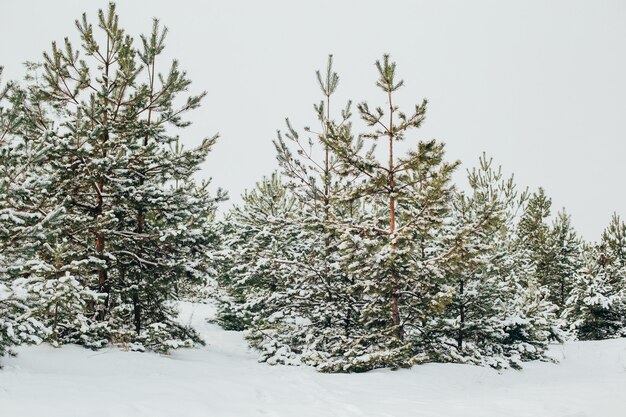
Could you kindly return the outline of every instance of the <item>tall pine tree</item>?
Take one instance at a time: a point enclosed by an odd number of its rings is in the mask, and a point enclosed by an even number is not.
[[[304,127],[305,135],[300,134],[286,119],[287,129],[284,135],[280,132],[274,143],[277,151],[277,159],[289,186],[304,207],[303,234],[307,240],[307,256],[301,259],[299,278],[299,287],[308,287],[308,302],[300,303],[300,315],[310,322],[308,342],[311,351],[316,351],[310,362],[317,364],[325,357],[333,356],[340,347],[343,338],[350,333],[359,314],[359,303],[350,290],[352,280],[339,264],[337,248],[341,227],[348,219],[359,215],[359,204],[353,201],[346,201],[341,198],[341,193],[351,187],[352,178],[338,175],[340,162],[332,150],[330,133],[333,126],[350,126],[350,101],[339,113],[339,117],[334,117],[334,95],[339,83],[339,77],[333,69],[333,58],[331,54],[328,59],[325,71],[317,71],[316,76],[323,98],[314,108],[319,124],[319,129]]]
[[[178,135],[189,123],[182,118],[189,111],[198,107],[205,94],[184,96],[191,82],[175,60],[161,73],[161,57],[167,32],[155,19],[151,34],[142,38],[138,48],[120,26],[114,5],[110,4],[107,10],[99,12],[96,28],[84,16],[75,22],[82,42],[76,49],[67,37],[61,46],[54,42],[41,65],[34,66],[28,86],[28,102],[22,107],[19,118],[25,122],[15,134],[19,143],[30,148],[45,148],[45,155],[37,153],[40,169],[27,174],[27,181],[45,181],[45,191],[39,195],[19,196],[17,204],[29,211],[29,215],[38,214],[46,218],[56,212],[57,224],[44,227],[46,243],[37,252],[52,275],[64,276],[69,273],[81,288],[97,293],[77,304],[90,321],[78,341],[95,347],[108,342],[133,342],[135,347],[162,350],[189,344],[194,332],[177,324],[171,301],[177,298],[179,287],[186,282],[201,282],[210,268],[207,255],[217,244],[213,221],[216,203],[224,198],[223,191],[212,197],[208,191],[208,183],[196,184],[193,178],[217,137],[205,138],[197,148],[187,149],[180,144]]]
[[[394,103],[395,94],[404,84],[396,79],[396,66],[386,54],[376,65],[379,77],[377,85],[383,92],[388,104],[386,113],[380,106],[372,110],[366,102],[357,106],[361,118],[369,129],[355,138],[349,125],[332,125],[331,133],[326,141],[341,163],[339,169],[342,174],[351,178],[353,186],[345,190],[342,198],[347,201],[360,201],[367,213],[355,222],[342,225],[342,242],[339,247],[343,252],[345,261],[342,267],[353,279],[363,302],[359,319],[359,332],[345,342],[343,363],[338,363],[337,368],[344,370],[360,370],[383,366],[405,366],[414,362],[421,339],[421,328],[424,320],[436,307],[438,294],[436,280],[442,274],[439,261],[445,257],[437,237],[445,219],[452,195],[451,175],[457,164],[444,162],[444,145],[433,140],[425,142],[419,141],[402,158],[397,155],[397,144],[406,138],[410,131],[421,126],[426,113],[426,100],[416,106],[411,114],[404,114]],[[386,155],[382,161],[376,158],[373,148],[361,153],[361,139],[385,142]]]

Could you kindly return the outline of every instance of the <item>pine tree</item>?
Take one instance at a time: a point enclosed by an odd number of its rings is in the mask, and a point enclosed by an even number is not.
[[[21,124],[18,111],[23,99],[21,92],[13,89],[11,85],[0,85],[0,356],[10,352],[9,347],[15,344],[41,341],[49,332],[45,325],[32,316],[33,300],[28,291],[30,280],[17,274],[15,265],[20,264],[33,248],[25,242],[32,232],[32,228],[39,223],[40,217],[36,215],[30,215],[14,207],[12,203],[12,192],[16,189],[13,184],[28,190],[27,184],[21,185],[23,177],[20,172],[25,169],[18,164],[25,161],[26,153],[22,147],[16,145],[11,133]],[[2,67],[0,67],[0,84],[2,75]]]
[[[511,179],[507,179],[483,156],[480,167],[470,172],[471,194],[459,193],[451,183],[451,175],[458,163],[446,163],[443,144],[434,141],[420,142],[402,158],[397,157],[397,145],[411,129],[420,127],[425,115],[425,100],[409,117],[393,105],[394,94],[404,83],[395,81],[395,66],[387,56],[376,64],[379,74],[378,84],[389,102],[389,112],[362,103],[357,108],[368,130],[358,135],[353,134],[348,105],[337,121],[330,116],[330,102],[339,80],[329,61],[325,77],[317,73],[324,100],[315,108],[322,127],[319,132],[305,128],[312,137],[305,141],[287,119],[287,132],[274,142],[285,185],[276,174],[258,184],[253,191],[244,195],[244,204],[232,210],[222,224],[226,238],[219,283],[226,294],[221,301],[218,320],[225,328],[245,330],[252,346],[262,351],[260,359],[269,363],[310,364],[325,372],[363,371],[379,367],[396,367],[437,360],[477,363],[499,367],[520,367],[523,360],[544,359],[549,339],[559,334],[554,306],[544,285],[561,272],[565,280],[573,233],[563,214],[552,230],[546,225],[550,203],[541,189],[525,207],[526,193],[518,193]],[[386,160],[379,161],[374,147],[364,149],[366,139],[388,142]],[[321,161],[313,155],[321,149]]]
[[[4,282],[6,279],[5,275],[6,265],[6,255],[3,249],[0,253],[0,317],[6,317],[9,309],[7,305],[11,294],[8,287]],[[0,322],[0,358],[6,353],[12,341],[8,339],[6,318]],[[7,129],[6,127],[9,123],[7,111],[0,105],[0,132],[1,138],[0,145],[4,144],[6,140],[5,138]],[[6,235],[8,230],[6,217],[8,218],[8,214],[3,207],[2,214],[2,221],[0,224],[2,234]],[[0,104],[3,100],[6,92],[1,83],[0,88],[4,89],[0,91]],[[4,189],[0,189],[0,195],[4,200],[6,193]],[[2,82],[2,77],[3,67],[0,67],[0,82]]]
[[[502,356],[499,345],[504,335],[499,316],[504,309],[506,294],[512,292],[507,282],[508,241],[507,230],[511,227],[512,215],[516,203],[524,202],[525,195],[518,196],[511,178],[504,181],[500,168],[494,170],[491,160],[482,155],[479,167],[467,172],[471,193],[457,192],[454,198],[450,237],[457,240],[458,250],[449,259],[446,281],[451,299],[440,317],[435,316],[429,330],[434,355],[442,360],[482,363],[484,356]]]
[[[301,348],[306,331],[301,313],[301,303],[308,303],[312,291],[308,288],[302,288],[299,277],[303,272],[298,267],[306,255],[307,236],[303,226],[302,205],[282,183],[275,172],[270,178],[265,178],[250,192],[243,194],[243,204],[232,209],[223,223],[226,234],[220,279],[220,283],[225,293],[219,302],[218,323],[227,329],[248,330],[248,339],[252,345],[262,351],[261,359],[271,363],[299,363],[295,353]]]
[[[27,89],[27,99],[18,117],[25,122],[15,132],[19,146],[30,149],[28,156],[36,155],[38,169],[26,174],[26,184],[36,182],[41,195],[15,193],[18,205],[46,219],[55,213],[55,224],[43,226],[43,241],[35,253],[46,264],[46,280],[52,277],[63,281],[51,286],[46,282],[41,288],[63,290],[74,288],[74,295],[64,300],[78,309],[74,314],[87,316],[92,324],[88,335],[81,335],[82,343],[96,347],[108,342],[133,342],[136,348],[162,350],[187,344],[195,337],[191,331],[177,324],[171,301],[177,297],[179,287],[186,282],[202,282],[210,268],[206,255],[218,245],[213,223],[216,203],[225,197],[220,190],[215,197],[208,194],[208,183],[196,184],[192,178],[217,138],[205,138],[199,147],[188,150],[179,144],[179,132],[189,124],[182,118],[185,113],[198,107],[205,94],[183,97],[191,82],[175,60],[164,75],[158,69],[167,31],[155,19],[150,36],[142,37],[139,49],[120,26],[114,3],[105,11],[99,11],[97,29],[84,16],[75,22],[82,42],[77,50],[67,37],[61,47],[54,42],[41,65],[31,65],[32,74]],[[67,327],[77,326],[80,321],[69,319]],[[35,149],[45,149],[45,154],[37,153]],[[63,334],[73,334],[74,327]]]
[[[580,243],[571,225],[570,217],[563,211],[558,213],[551,226],[546,222],[550,215],[551,201],[541,187],[529,200],[518,226],[519,244],[529,252],[535,270],[534,278],[539,286],[548,291],[550,301],[558,307],[559,315],[563,312],[566,301],[570,294],[573,280],[581,265]]]
[[[509,254],[510,259],[509,284],[514,290],[512,297],[507,302],[504,312],[505,330],[507,334],[504,343],[511,351],[511,366],[516,367],[521,366],[520,361],[548,358],[544,355],[550,341],[563,342],[564,336],[558,316],[558,307],[552,300],[555,296],[551,291],[551,283],[558,277],[556,247],[552,239],[552,232],[546,222],[550,214],[551,201],[541,188],[531,195],[516,226],[511,227]]]
[[[349,279],[338,264],[336,247],[338,243],[337,224],[343,223],[345,216],[356,216],[358,205],[337,200],[338,192],[348,186],[344,178],[336,175],[338,161],[326,142],[331,124],[349,124],[349,105],[342,111],[340,123],[331,119],[331,98],[336,90],[339,78],[332,68],[333,61],[330,55],[325,73],[315,72],[324,99],[314,107],[321,129],[317,132],[305,127],[305,133],[313,136],[305,140],[286,119],[287,130],[283,135],[280,131],[274,143],[285,184],[275,175],[259,184],[253,192],[244,196],[244,205],[232,211],[227,219],[225,229],[228,236],[224,273],[221,282],[229,296],[222,303],[219,320],[226,328],[248,328],[251,343],[263,351],[261,358],[269,363],[305,363],[320,367],[337,351],[337,344],[345,334],[349,333],[357,316],[357,304],[348,292]],[[251,260],[246,254],[255,254]],[[316,158],[319,150],[322,159]]]
[[[337,248],[341,228],[348,220],[359,215],[359,203],[341,200],[340,193],[351,186],[351,178],[339,175],[337,171],[340,163],[331,148],[330,129],[334,126],[350,126],[350,101],[341,112],[339,118],[332,118],[333,97],[339,83],[339,77],[333,69],[333,58],[330,54],[325,72],[317,71],[316,76],[323,98],[314,108],[320,125],[319,132],[306,126],[305,133],[311,135],[306,141],[287,119],[287,130],[284,135],[279,130],[275,145],[278,161],[288,185],[303,207],[302,235],[306,242],[307,257],[301,257],[298,276],[300,288],[307,287],[307,301],[298,303],[301,316],[309,322],[308,347],[309,357],[304,358],[308,363],[320,366],[330,357],[341,351],[341,339],[350,333],[359,314],[359,303],[351,293],[352,280],[339,265]],[[317,158],[318,151],[322,156]]]
[[[439,360],[484,364],[498,368],[511,366],[520,367],[520,361],[543,358],[556,319],[552,305],[544,300],[546,294],[527,284],[533,280],[534,268],[527,251],[515,244],[515,222],[517,214],[527,197],[526,193],[517,191],[512,177],[505,179],[500,168],[493,168],[492,160],[482,156],[479,167],[470,171],[468,176],[471,193],[457,192],[454,202],[450,236],[455,242],[458,250],[447,259],[447,290],[451,298],[441,315],[433,317],[428,330],[431,355]]]
[[[444,146],[436,141],[420,142],[405,157],[397,158],[396,144],[403,140],[411,129],[420,127],[425,117],[426,101],[416,106],[413,113],[407,116],[393,104],[394,94],[404,83],[396,80],[395,66],[386,54],[376,65],[379,75],[377,86],[383,90],[389,106],[387,114],[379,107],[372,111],[366,102],[357,106],[361,118],[367,125],[369,130],[355,138],[349,125],[331,125],[331,132],[325,141],[340,161],[339,171],[350,178],[353,186],[343,192],[343,199],[347,201],[360,201],[367,213],[356,222],[343,225],[341,249],[345,262],[342,267],[352,278],[363,302],[359,319],[359,332],[344,342],[344,358],[335,365],[335,370],[365,370],[382,366],[405,366],[414,362],[422,323],[437,303],[436,277],[442,275],[437,260],[444,258],[436,238],[446,216],[452,194],[450,176],[457,164],[444,162]],[[386,161],[377,161],[373,149],[361,153],[361,139],[384,140],[388,144]]]
[[[603,233],[600,243],[587,248],[584,257],[584,265],[576,280],[564,314],[577,338],[584,340],[592,340],[626,336],[626,225],[615,213],[608,227]]]
[[[552,253],[550,280],[546,283],[550,294],[550,301],[559,307],[559,312],[562,313],[573,287],[574,280],[582,265],[582,257],[581,242],[571,224],[571,218],[564,210],[558,212],[557,217],[554,221],[551,229],[550,238],[550,246]]]
[[[545,193],[544,188],[539,188],[539,190],[531,195],[520,220],[518,227],[518,233],[520,240],[520,244],[530,252],[535,268],[535,273],[537,281],[543,285],[550,281],[551,265],[549,242],[550,236],[550,229],[547,220],[550,216],[551,200]]]

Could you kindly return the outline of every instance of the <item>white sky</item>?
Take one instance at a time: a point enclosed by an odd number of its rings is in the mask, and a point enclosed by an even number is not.
[[[544,187],[553,201],[553,212],[565,206],[579,232],[594,241],[608,223],[613,211],[626,218],[626,125],[626,1],[375,1],[242,1],[118,1],[121,24],[133,35],[150,31],[152,17],[158,17],[170,30],[167,55],[178,59],[194,83],[191,89],[209,91],[203,106],[190,117],[194,122],[185,139],[190,145],[218,131],[222,136],[201,173],[229,191],[232,202],[238,202],[240,193],[276,167],[272,141],[288,115],[296,127],[314,124],[313,104],[321,99],[313,71],[325,68],[327,54],[333,53],[340,78],[336,109],[349,97],[357,102],[367,99],[371,105],[385,104],[375,85],[376,71],[372,63],[386,52],[391,53],[406,84],[397,97],[400,105],[411,106],[425,97],[430,100],[426,124],[411,139],[435,137],[446,142],[449,158],[464,161],[458,179],[485,150],[508,173],[515,173],[519,186]],[[5,79],[22,78],[22,61],[38,61],[52,40],[77,39],[73,22],[84,10],[95,24],[96,10],[107,5],[107,1],[54,0],[2,0],[0,7],[0,65],[5,66]]]

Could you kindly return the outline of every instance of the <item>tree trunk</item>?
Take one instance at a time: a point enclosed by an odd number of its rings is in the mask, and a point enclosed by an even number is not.
[[[106,158],[106,144],[109,140],[108,121],[108,114],[107,109],[108,103],[107,99],[108,95],[108,87],[110,59],[110,36],[107,35],[105,71],[105,77],[104,81],[105,89],[105,97],[103,97],[103,105],[104,111],[102,117],[102,126],[104,127],[101,138],[102,146],[102,157]],[[99,314],[99,319],[104,320],[108,311],[110,299],[110,285],[108,281],[108,273],[107,268],[100,266],[98,274],[98,281],[99,291],[106,293],[103,310]],[[99,218],[104,214],[104,200],[103,196],[104,184],[104,174],[98,181],[96,185],[96,203],[95,220],[97,224]],[[97,230],[96,235],[95,248],[99,258],[104,260],[104,253],[106,245],[105,237],[101,230]]]
[[[333,297],[331,286],[331,281],[329,264],[329,260],[331,249],[331,240],[329,234],[328,221],[329,223],[330,189],[330,179],[329,156],[329,148],[328,144],[325,144],[324,175],[324,247],[324,276],[326,281],[327,293],[327,300],[329,304],[332,303]],[[324,130],[327,140],[328,125],[330,114],[330,95],[327,94],[326,119],[324,125]],[[329,314],[327,318],[327,327],[332,326],[332,318]]]
[[[141,314],[141,307],[137,289],[134,290],[132,295],[133,309],[135,329],[137,335],[140,335],[142,327]]]
[[[390,119],[388,132],[389,138],[389,185],[390,195],[389,199],[390,219],[390,234],[391,250],[396,251],[395,232],[395,201],[394,190],[395,192],[394,173],[393,144],[393,139],[394,135],[393,130],[393,108],[391,96],[389,92]],[[395,334],[398,339],[403,340],[404,337],[401,323],[399,307],[399,295],[397,285],[397,277],[392,277],[391,304],[391,310],[392,320],[395,330]]]
[[[110,285],[108,281],[108,272],[106,266],[100,266],[98,272],[98,284],[99,292],[106,294],[104,302],[103,310],[100,311],[97,316],[99,320],[104,320],[107,314],[110,300]],[[97,198],[97,207],[95,215],[95,221],[98,222],[98,218],[102,216],[103,212],[103,201],[102,192],[104,185],[103,180],[99,180],[96,186]],[[106,244],[104,235],[101,230],[96,230],[95,248],[99,258],[104,260],[104,253]]]
[[[139,293],[139,286],[141,277],[139,276],[134,280],[137,287],[133,292],[132,297],[134,321],[136,333],[140,335],[142,327],[141,308]],[[148,109],[147,122],[147,126],[149,127],[151,122],[152,108],[154,97],[155,57],[153,56],[151,60],[151,63],[149,71],[150,83],[150,108]],[[145,219],[146,213],[143,206],[139,205],[137,212],[137,234],[140,235],[144,233],[145,227]],[[148,133],[143,139],[143,146],[147,148],[149,141]],[[139,180],[140,187],[142,187],[145,182],[143,174]],[[139,162],[143,167],[143,160]],[[139,269],[141,271],[141,264]]]

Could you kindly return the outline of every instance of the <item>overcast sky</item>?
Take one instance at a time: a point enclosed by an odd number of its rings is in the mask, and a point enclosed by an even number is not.
[[[626,1],[382,1],[269,1],[188,1],[132,1],[118,1],[121,24],[133,35],[150,31],[152,17],[158,17],[170,29],[167,55],[178,59],[193,81],[192,91],[209,91],[205,104],[190,117],[194,123],[183,140],[190,144],[198,143],[200,138],[218,132],[222,135],[201,174],[227,190],[235,203],[240,193],[277,167],[272,142],[287,115],[297,127],[314,124],[312,104],[320,99],[314,71],[324,67],[327,55],[332,52],[341,79],[335,108],[349,98],[383,106],[386,98],[375,88],[376,72],[373,62],[386,52],[391,54],[406,85],[398,95],[398,103],[409,107],[427,97],[430,105],[425,125],[407,140],[436,138],[445,141],[449,158],[463,161],[458,180],[485,150],[508,173],[514,173],[519,186],[544,187],[553,201],[554,212],[564,206],[572,216],[575,227],[588,239],[595,241],[615,211],[626,218]],[[2,0],[0,7],[0,65],[5,66],[5,78],[22,78],[24,60],[37,61],[52,40],[77,39],[73,21],[84,11],[94,19],[98,8],[107,6],[105,1],[55,0]]]

